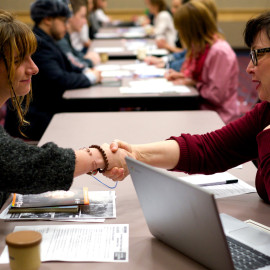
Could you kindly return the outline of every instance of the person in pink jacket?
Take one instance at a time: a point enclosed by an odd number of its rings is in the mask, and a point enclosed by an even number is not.
[[[248,21],[245,31],[245,41],[247,45],[251,50],[250,54],[251,60],[246,68],[251,77],[251,81],[255,83],[259,98],[262,102],[257,104],[253,109],[240,118],[215,131],[201,135],[182,134],[178,137],[174,136],[165,141],[138,145],[133,145],[120,141],[114,141],[111,145],[111,149],[116,152],[118,148],[123,148],[129,151],[134,158],[151,165],[177,171],[183,171],[193,175],[195,173],[208,174],[225,171],[240,164],[257,159],[258,165],[258,169],[255,182],[257,191],[259,195],[265,202],[270,203],[270,11]],[[123,173],[114,167],[111,172],[106,174],[112,176],[114,180],[120,180],[124,178]]]
[[[174,22],[182,41],[183,45],[187,50],[186,59],[182,66],[180,72],[171,70],[166,74],[166,78],[172,81],[176,84],[182,84],[192,86],[196,86],[200,94],[201,98],[200,109],[213,110],[217,112],[226,124],[239,117],[239,110],[237,94],[239,70],[237,58],[234,52],[228,43],[218,29],[216,21],[209,9],[205,4],[200,1],[190,1],[181,7],[174,16]]]

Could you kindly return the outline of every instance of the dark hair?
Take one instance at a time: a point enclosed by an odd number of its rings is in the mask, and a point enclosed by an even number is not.
[[[68,6],[66,1],[56,0],[36,0],[31,6],[30,11],[32,20],[38,25],[44,18],[50,17],[54,18],[59,17],[65,17],[67,18],[71,16],[71,12]]]
[[[244,31],[244,38],[245,42],[248,47],[251,47],[257,35],[260,31],[265,30],[266,33],[270,41],[270,11],[269,11],[262,14],[257,17],[252,19],[247,22],[246,27]]]

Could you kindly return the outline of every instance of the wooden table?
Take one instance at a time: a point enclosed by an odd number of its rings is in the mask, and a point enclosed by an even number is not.
[[[63,95],[66,105],[66,112],[90,112],[113,111],[118,111],[124,108],[138,108],[138,110],[149,110],[153,111],[160,110],[191,110],[198,109],[199,105],[199,93],[195,88],[189,87],[190,92],[180,93],[171,92],[169,93],[133,94],[124,94],[119,91],[120,86],[127,86],[130,81],[140,79],[128,78],[124,78],[120,80],[120,85],[116,86],[111,86],[100,84],[87,88],[69,90],[65,91]],[[119,65],[135,64],[135,60],[110,60],[106,64]]]
[[[137,50],[143,47],[147,49],[149,55],[159,56],[163,56],[169,53],[167,50],[161,49],[163,50],[158,50],[156,46],[155,40],[150,38],[145,39],[145,38],[136,39],[130,38],[104,39],[97,39],[93,40],[91,44],[90,51],[94,51],[100,53],[107,53],[110,59],[136,59],[137,55]]]
[[[132,143],[145,143],[162,140],[174,135],[178,135],[182,132],[199,134],[214,130],[222,126],[222,121],[215,112],[205,111],[173,111],[171,112],[122,112],[100,113],[83,113],[61,114],[55,115],[42,138],[39,145],[52,141],[63,147],[70,147],[75,149],[92,144],[100,144],[111,141],[116,138],[122,139]],[[205,269],[204,267],[154,238],[149,231],[141,209],[131,180],[129,176],[123,181],[119,183],[116,192],[117,219],[106,220],[106,223],[130,224],[129,263],[78,263],[54,262],[42,263],[40,270],[62,270],[88,269],[99,270],[112,269],[147,270],[151,269],[160,270],[168,269],[173,270]],[[253,193],[217,200],[219,210],[240,219],[245,220],[250,218],[270,226],[269,211],[269,205],[264,204],[259,198],[257,194]],[[13,231],[15,225],[20,225],[56,224],[54,222],[6,222],[0,221],[0,253],[4,247],[4,236]],[[230,169],[232,174],[254,185],[256,170],[253,164],[250,162],[243,165],[243,169]],[[102,190],[107,189],[87,175],[83,175],[74,180],[73,187],[87,185],[92,190]],[[109,184],[113,183],[101,175],[97,175],[99,179]],[[1,265],[1,270],[9,270],[9,265]],[[176,175],[181,175],[181,173],[169,172]]]
[[[122,38],[129,39],[136,39],[149,38],[153,38],[152,36],[148,36],[146,32],[144,27],[137,26],[127,27],[117,27],[119,26],[113,27],[110,26],[106,27],[107,26],[99,28],[98,34],[97,32],[95,35],[95,39],[124,39]]]

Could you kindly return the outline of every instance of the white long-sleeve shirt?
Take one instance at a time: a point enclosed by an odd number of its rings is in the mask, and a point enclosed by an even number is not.
[[[154,32],[156,39],[163,39],[167,41],[170,46],[175,46],[175,44],[177,33],[174,27],[173,19],[169,12],[164,10],[164,11],[159,12],[155,17],[154,20]]]

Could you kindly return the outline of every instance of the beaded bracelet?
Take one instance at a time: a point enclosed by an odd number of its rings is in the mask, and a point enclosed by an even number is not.
[[[108,159],[106,154],[104,150],[98,145],[92,145],[88,147],[91,148],[95,148],[99,150],[103,158],[105,165],[104,169],[97,168],[99,169],[96,170],[100,173],[103,173],[104,172],[108,169],[109,165]],[[91,172],[90,174],[92,174]]]

